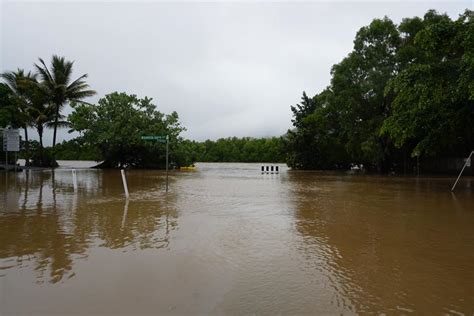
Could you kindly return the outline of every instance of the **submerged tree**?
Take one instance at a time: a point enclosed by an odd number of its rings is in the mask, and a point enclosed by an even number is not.
[[[472,123],[474,116],[474,40],[473,11],[468,10],[455,21],[446,16],[429,10],[423,18],[404,19],[399,27],[387,18],[374,20],[370,25],[359,30],[354,41],[354,48],[340,63],[333,66],[331,73],[332,77],[330,86],[312,99],[304,95],[302,106],[292,107],[294,128],[287,133],[288,164],[296,168],[310,169],[317,168],[346,168],[348,164],[363,164],[366,168],[379,171],[400,170],[414,157],[463,155],[474,147],[474,131]]]
[[[74,112],[68,117],[73,131],[79,131],[86,143],[99,149],[103,162],[101,166],[107,168],[127,167],[156,168],[165,168],[165,147],[163,143],[150,142],[140,139],[145,135],[168,135],[170,139],[170,149],[172,161],[179,165],[185,165],[191,163],[187,157],[180,156],[176,149],[182,141],[180,134],[184,129],[179,122],[178,114],[176,112],[166,115],[158,111],[150,98],[139,99],[137,96],[114,92],[99,100],[96,105],[80,104],[73,103]]]

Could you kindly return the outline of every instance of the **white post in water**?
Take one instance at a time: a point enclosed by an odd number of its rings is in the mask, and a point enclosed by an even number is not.
[[[168,164],[169,157],[168,159],[169,151],[169,135],[166,135],[166,192],[168,192]]]
[[[469,167],[470,166],[471,160],[471,156],[473,155],[474,151],[471,151],[471,152],[468,158],[467,158],[465,163],[463,167],[454,184],[452,188],[451,187],[451,191],[454,191],[455,187],[457,184],[464,170],[469,163]]]
[[[128,187],[126,179],[124,170],[122,169],[121,168],[121,173],[123,185],[125,193],[125,195],[127,199],[129,198],[129,194]]]
[[[77,179],[76,170],[74,169],[72,169],[72,175],[73,183],[74,191],[76,192],[78,188]]]
[[[123,216],[122,218],[121,229],[123,229],[125,225],[125,223],[127,216],[129,203],[129,199],[126,199],[125,205],[124,208]]]

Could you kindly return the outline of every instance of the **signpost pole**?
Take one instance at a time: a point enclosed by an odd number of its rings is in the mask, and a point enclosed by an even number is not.
[[[5,152],[5,171],[7,171],[8,165],[8,151],[11,151],[15,153],[15,157],[14,168],[16,172],[16,158],[17,158],[16,154],[20,149],[20,140],[19,131],[18,129],[6,128],[7,129],[2,129],[3,133],[3,149]]]
[[[166,139],[166,192],[168,192],[168,162],[169,146],[169,137],[167,134]]]
[[[456,180],[451,189],[451,192],[453,192],[463,172],[467,165],[469,164],[470,167],[471,159],[471,158],[474,153],[472,150],[464,165]]]
[[[166,141],[166,192],[168,192],[169,182],[169,135],[151,135],[147,136],[141,136],[141,139],[144,140],[157,141],[155,142],[165,143]]]

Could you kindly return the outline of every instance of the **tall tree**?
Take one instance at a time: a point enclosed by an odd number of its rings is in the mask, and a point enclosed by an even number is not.
[[[43,137],[45,128],[52,128],[56,124],[60,126],[63,126],[67,124],[63,121],[64,116],[60,115],[58,122],[55,122],[55,107],[51,106],[49,96],[44,89],[42,89],[36,80],[32,79],[25,84],[27,84],[26,89],[25,96],[28,101],[29,106],[27,110],[30,118],[31,126],[37,130],[39,138],[39,143],[40,143],[38,156],[39,158],[37,162],[39,166],[55,166],[55,162],[50,159],[45,160],[44,153]]]
[[[85,80],[87,77],[87,73],[74,80],[72,78],[73,66],[74,62],[66,60],[65,58],[54,55],[52,58],[50,68],[47,67],[43,59],[39,58],[40,64],[34,64],[42,81],[40,84],[42,89],[48,94],[51,102],[54,107],[53,138],[53,156],[57,137],[57,130],[60,126],[61,112],[64,106],[69,102],[81,102],[86,98],[96,94],[95,90],[90,90],[88,85]]]
[[[354,42],[354,49],[342,62],[334,66],[332,70],[331,90],[334,96],[332,107],[341,114],[341,125],[344,129],[347,142],[346,147],[353,163],[362,163],[368,168],[386,171],[391,153],[387,137],[380,136],[380,129],[384,119],[388,116],[391,102],[391,95],[384,93],[387,82],[397,74],[397,59],[396,54],[400,44],[400,37],[396,25],[386,17],[382,19],[375,19],[367,26],[362,28],[357,32]]]
[[[434,11],[430,11],[425,14],[424,19],[408,19],[403,21],[399,28],[405,35],[405,43],[402,56],[406,63],[401,72],[391,81],[386,90],[392,92],[395,96],[390,117],[384,123],[382,132],[390,136],[398,147],[408,146],[412,156],[431,156],[454,155],[463,156],[470,152],[474,145],[474,128],[472,124],[474,117],[474,44],[474,16],[473,11],[467,11],[454,21],[444,14],[438,14]]]
[[[30,72],[26,73],[23,69],[18,69],[16,72],[12,71],[1,74],[1,76],[8,87],[11,93],[13,106],[15,107],[15,113],[10,123],[15,127],[20,127],[24,129],[24,132],[26,144],[26,165],[29,165],[29,159],[30,155],[29,150],[29,144],[28,127],[32,124],[31,118],[28,112],[30,105],[28,97],[29,90],[28,83],[32,81],[36,81],[36,75]]]

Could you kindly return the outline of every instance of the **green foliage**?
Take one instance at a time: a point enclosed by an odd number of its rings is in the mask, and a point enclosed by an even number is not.
[[[0,127],[5,127],[10,125],[15,125],[15,117],[17,117],[17,110],[13,103],[10,89],[8,87],[6,84],[1,83],[0,86]]]
[[[313,111],[299,118],[294,120],[295,129],[288,131],[284,138],[284,142],[286,155],[286,162],[290,167],[298,169],[331,169],[346,168],[349,164],[348,155],[344,146],[344,136],[340,124],[340,113],[329,108],[328,105],[333,96],[329,90],[325,90],[320,94],[309,100],[303,93],[302,104],[311,102]],[[295,115],[298,111],[298,107],[291,107]]]
[[[413,53],[409,56],[408,52],[404,57],[411,60],[390,83],[387,87],[387,92],[395,95],[392,105],[392,112],[390,117],[384,122],[382,134],[391,136],[397,147],[410,146],[412,156],[435,156],[450,153],[457,153],[462,155],[469,151],[474,146],[474,96],[473,92],[474,72],[474,17],[472,11],[467,11],[456,21],[452,21],[447,15],[438,15],[430,10],[425,16],[417,33],[410,35],[413,39],[406,43],[406,50]],[[405,28],[411,21],[406,19],[400,28]]]
[[[158,111],[150,98],[139,99],[137,96],[114,92],[99,100],[98,104],[94,105],[73,103],[74,112],[69,117],[72,129],[81,133],[83,141],[93,147],[99,148],[100,160],[104,160],[103,167],[112,167],[161,168],[165,167],[165,144],[151,141],[140,140],[142,135],[169,135],[170,153],[170,161],[178,165],[191,163],[188,157],[183,157],[184,152],[181,147],[182,139],[179,134],[185,130],[180,124],[177,112],[166,115]]]
[[[73,62],[68,61],[63,57],[53,56],[50,69],[45,65],[44,61],[40,59],[41,66],[35,65],[37,73],[26,72],[21,69],[0,74],[5,83],[0,88],[0,96],[2,103],[0,107],[0,124],[24,129],[26,145],[25,152],[26,164],[29,164],[29,155],[28,128],[32,127],[37,130],[40,142],[35,155],[34,163],[38,166],[54,166],[54,149],[52,153],[52,158],[42,156],[45,152],[43,148],[43,136],[45,128],[50,127],[54,129],[53,138],[53,149],[56,142],[57,128],[68,126],[68,122],[64,121],[64,117],[61,113],[62,107],[68,102],[74,101],[78,102],[84,98],[95,94],[93,90],[88,90],[88,86],[84,79],[88,76],[86,74],[75,80],[71,80]],[[8,99],[4,96],[8,92]]]
[[[205,162],[284,162],[283,145],[282,139],[277,137],[267,138],[255,138],[247,137],[241,138],[233,137],[231,138],[222,138],[215,141],[207,140],[203,142],[186,141],[182,144],[190,154],[194,161]]]
[[[74,62],[66,60],[65,58],[54,55],[52,58],[50,68],[47,67],[43,59],[39,58],[40,64],[41,65],[35,64],[35,67],[39,75],[42,80],[40,84],[38,85],[47,97],[52,108],[54,118],[52,122],[53,134],[53,148],[55,147],[56,143],[57,128],[64,126],[64,122],[61,122],[61,113],[62,109],[67,102],[80,102],[85,98],[92,96],[96,94],[95,90],[90,90],[88,85],[85,80],[87,77],[87,73],[74,80],[72,78],[72,70]]]
[[[34,166],[50,167],[54,168],[59,166],[57,162],[53,156],[53,150],[51,147],[43,148],[38,147],[34,146],[31,151],[32,151],[31,160],[31,164]],[[37,142],[35,145],[38,144]]]
[[[352,51],[340,63],[333,66],[331,85],[315,97],[309,99],[304,93],[301,105],[292,108],[294,129],[289,131],[286,136],[287,162],[291,167],[305,169],[323,169],[346,168],[351,164],[362,164],[369,169],[384,171],[400,168],[410,157],[419,156],[463,155],[474,147],[474,56],[474,36],[473,11],[467,11],[454,21],[447,16],[429,10],[422,20],[417,17],[403,20],[398,27],[389,18],[376,19],[368,26],[361,28],[357,33]]]
[[[8,106],[5,108],[8,118],[8,125],[17,128],[21,127],[24,128],[30,126],[31,119],[28,113],[30,104],[28,98],[28,82],[35,79],[35,75],[31,73],[25,73],[23,69],[19,69],[15,72],[8,72],[1,74],[1,78],[6,82],[2,86],[3,93],[9,95],[5,101]]]
[[[78,137],[64,142],[56,144],[55,151],[55,158],[59,160],[90,160],[97,161],[101,160],[101,155],[99,149],[95,146],[85,141],[83,137]]]

